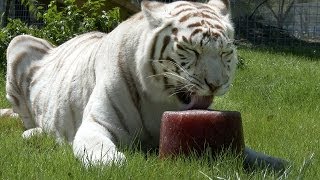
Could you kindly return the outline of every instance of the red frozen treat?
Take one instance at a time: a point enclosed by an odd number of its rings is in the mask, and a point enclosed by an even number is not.
[[[182,154],[186,155],[193,153],[200,155],[210,148],[214,154],[221,152],[222,150],[231,148],[231,150],[237,153],[242,153],[244,148],[243,127],[242,129],[241,113],[234,111],[224,111],[202,110],[189,110],[185,111],[168,111],[163,113],[160,132],[160,143],[159,152],[160,158],[170,157]]]

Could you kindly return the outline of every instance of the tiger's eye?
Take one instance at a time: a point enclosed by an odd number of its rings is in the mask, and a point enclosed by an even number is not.
[[[186,64],[187,63],[183,62],[182,61],[181,66],[185,66]]]

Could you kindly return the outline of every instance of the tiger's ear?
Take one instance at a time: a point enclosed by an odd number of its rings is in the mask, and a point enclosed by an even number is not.
[[[166,14],[165,4],[160,2],[152,1],[142,1],[141,4],[141,8],[144,15],[148,21],[151,26],[155,28],[160,26],[163,22],[164,16],[165,18]]]
[[[222,15],[226,15],[230,14],[231,9],[230,6],[230,1],[228,0],[210,0],[208,3],[208,5],[212,5],[211,6],[219,8]]]

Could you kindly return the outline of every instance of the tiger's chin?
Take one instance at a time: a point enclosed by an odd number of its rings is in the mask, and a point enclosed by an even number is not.
[[[205,96],[201,96],[188,92],[182,92],[177,94],[178,99],[185,105],[182,110],[202,109],[206,109],[212,104],[214,96],[212,95]]]

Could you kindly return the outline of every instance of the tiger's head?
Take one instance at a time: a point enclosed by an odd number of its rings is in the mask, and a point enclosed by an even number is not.
[[[199,3],[179,1],[168,4],[146,1],[142,2],[142,11],[147,22],[148,26],[147,38],[145,42],[144,55],[145,62],[144,67],[144,85],[146,89],[152,90],[153,94],[158,94],[154,91],[161,91],[159,99],[175,99],[181,104],[183,109],[205,109],[211,104],[214,96],[219,96],[224,94],[228,91],[235,72],[237,62],[237,58],[235,46],[233,45],[234,31],[230,18],[230,5],[228,0],[212,0],[207,3]]]

